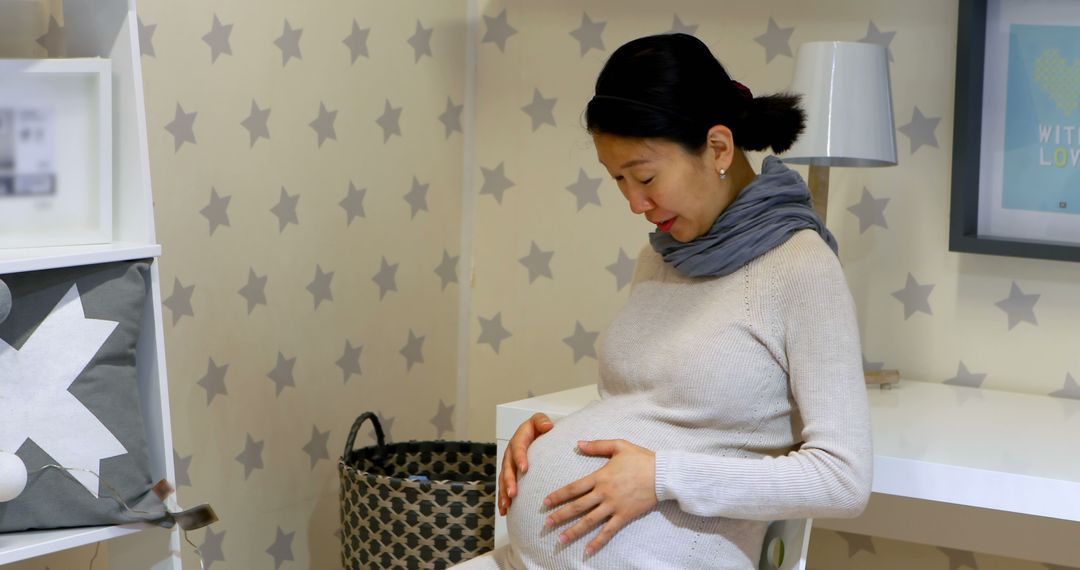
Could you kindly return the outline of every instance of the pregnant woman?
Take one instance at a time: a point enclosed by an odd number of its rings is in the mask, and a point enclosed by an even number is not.
[[[786,151],[803,129],[804,116],[794,95],[753,96],[748,88],[732,80],[706,46],[692,35],[667,34],[635,39],[614,52],[600,74],[585,116],[599,159],[617,183],[632,212],[656,226],[638,260],[628,302],[611,323],[600,343],[600,400],[553,424],[540,414],[518,428],[502,461],[499,511],[507,518],[509,545],[458,566],[469,569],[756,569],[768,521],[777,519],[857,516],[869,501],[872,473],[870,425],[854,305],[836,254],[836,241],[813,210],[803,178],[770,155],[757,174],[744,153],[748,150]]]

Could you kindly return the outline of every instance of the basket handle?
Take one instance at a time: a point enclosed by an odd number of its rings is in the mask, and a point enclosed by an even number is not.
[[[370,418],[374,427],[377,439],[378,451],[379,456],[385,455],[385,438],[383,430],[377,416],[374,412],[365,412],[356,419],[347,438],[343,455],[347,456],[353,449],[357,433],[362,424]]]

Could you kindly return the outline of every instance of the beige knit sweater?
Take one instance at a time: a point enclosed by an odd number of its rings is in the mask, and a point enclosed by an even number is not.
[[[804,230],[728,277],[684,278],[648,246],[640,253],[628,302],[601,339],[599,401],[563,419],[528,449],[530,470],[522,478],[507,519],[510,545],[466,564],[463,568],[596,569],[756,569],[767,521],[788,518],[857,516],[865,507],[870,492],[872,473],[871,431],[854,305],[838,260],[814,230]],[[576,450],[577,439],[620,439],[656,451],[656,490],[660,504],[622,529],[602,550],[588,558],[583,550],[599,529],[567,545],[558,544],[558,534],[572,523],[545,530],[545,495],[602,467],[607,459],[581,455]]]

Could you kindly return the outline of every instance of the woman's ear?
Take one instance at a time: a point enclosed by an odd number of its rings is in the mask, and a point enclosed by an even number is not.
[[[707,160],[711,160],[711,165],[715,172],[725,171],[729,170],[734,159],[735,147],[731,130],[723,125],[719,124],[712,127],[707,134],[707,149],[708,151]]]

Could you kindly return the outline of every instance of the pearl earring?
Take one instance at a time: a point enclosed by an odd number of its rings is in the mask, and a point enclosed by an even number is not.
[[[722,180],[726,179],[726,173],[725,169],[721,168],[719,171],[719,178]]]

